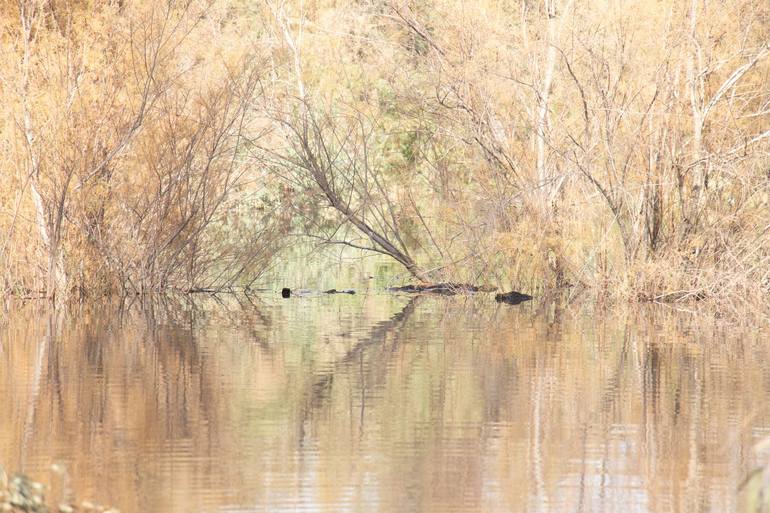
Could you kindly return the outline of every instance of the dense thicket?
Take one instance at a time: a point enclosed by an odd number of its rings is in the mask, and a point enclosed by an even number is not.
[[[119,291],[140,292],[164,289],[222,285],[247,277],[265,258],[270,239],[259,219],[267,205],[250,199],[262,189],[252,181],[258,172],[242,157],[257,136],[252,105],[259,97],[264,64],[247,40],[240,40],[244,31],[231,6],[187,0],[163,2],[62,2],[26,0],[4,4],[2,23],[2,82],[4,105],[0,256],[5,289],[55,293]]]
[[[628,299],[682,300],[709,296],[766,302],[770,283],[770,6],[765,0],[499,1],[425,0],[214,2],[65,2],[24,0],[3,6],[3,89],[4,105],[0,259],[6,289],[60,290],[193,288],[247,283],[268,261],[281,234],[387,254],[420,280],[454,279],[539,290],[559,287]]]

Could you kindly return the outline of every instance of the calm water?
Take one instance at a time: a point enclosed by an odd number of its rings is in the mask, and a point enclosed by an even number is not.
[[[607,314],[541,312],[535,304],[501,307],[489,299],[414,298],[385,294],[282,299],[266,294],[253,298],[170,302],[121,310],[112,307],[53,313],[31,304],[4,314],[0,331],[0,463],[54,484],[56,491],[116,506],[124,513],[244,511],[476,512],[519,511],[725,512],[739,509],[739,483],[759,461],[751,446],[770,433],[770,342],[759,332],[737,332],[710,321],[664,310]],[[67,468],[66,480],[51,475],[52,462]]]

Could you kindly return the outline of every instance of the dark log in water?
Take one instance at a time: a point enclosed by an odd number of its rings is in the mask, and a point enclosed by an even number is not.
[[[498,302],[503,302],[509,304],[515,305],[533,299],[532,296],[515,291],[512,291],[507,293],[500,293],[495,295],[495,300]]]
[[[331,290],[327,290],[323,293],[328,294],[350,294],[352,295],[356,293],[355,290],[351,289],[335,290],[337,289],[329,289]]]
[[[450,283],[443,283],[424,285],[409,285],[398,287],[391,287],[386,290],[397,292],[422,293],[432,293],[444,295],[453,295],[463,293],[488,292],[494,292],[497,287],[481,286],[477,286],[469,284],[459,283]]]
[[[307,289],[300,289],[292,291],[290,288],[282,288],[281,294],[283,298],[289,298],[293,295],[298,296],[311,296],[323,293],[324,294],[345,294],[354,295],[356,292],[352,289],[344,289],[340,290],[334,289],[330,289],[322,292],[320,291],[315,291]]]

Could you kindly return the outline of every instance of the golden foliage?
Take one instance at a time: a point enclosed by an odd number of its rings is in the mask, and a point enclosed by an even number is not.
[[[7,171],[2,175],[0,260],[6,289],[56,289],[57,275],[71,286],[148,289],[200,286],[215,257],[197,261],[194,239],[233,224],[222,207],[214,214],[200,203],[248,173],[250,187],[231,187],[226,199],[253,211],[255,190],[265,188],[266,209],[280,204],[282,228],[300,226],[327,242],[361,245],[371,236],[359,228],[372,218],[384,223],[379,231],[424,277],[478,280],[539,290],[567,287],[634,301],[719,297],[737,300],[766,298],[770,284],[770,131],[770,41],[766,38],[770,8],[765,0],[628,2],[559,0],[536,2],[436,0],[412,2],[342,0],[190,3],[175,1],[167,13],[156,2],[65,3],[28,0],[3,11],[3,91],[5,98],[2,156]],[[296,165],[297,131],[286,126],[309,115],[340,122],[327,130],[328,146],[351,150],[346,167],[328,158],[340,198],[357,197],[358,225],[323,199],[322,191]],[[153,254],[153,244],[171,238],[183,223],[178,238],[163,258]],[[231,257],[244,249],[225,243],[211,253]],[[244,111],[243,125],[231,126],[233,104]],[[162,205],[157,192],[184,182]],[[220,151],[209,151],[223,129],[227,136]],[[195,195],[195,182],[212,188],[211,194]],[[345,136],[357,122],[362,134]],[[35,13],[34,30],[23,20]],[[95,233],[110,238],[94,244]],[[184,223],[194,210],[197,221]]]

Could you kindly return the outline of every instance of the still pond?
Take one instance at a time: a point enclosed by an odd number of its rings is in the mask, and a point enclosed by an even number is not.
[[[84,307],[53,313],[40,304],[12,305],[0,319],[0,464],[61,487],[61,495],[75,494],[129,513],[240,512],[727,512],[741,509],[740,486],[750,471],[767,462],[753,447],[770,434],[770,337],[756,330],[741,330],[706,317],[660,308],[609,311],[558,311],[533,302],[515,306],[498,304],[488,297],[426,297],[373,291],[367,294],[299,297],[284,301],[277,292],[190,300],[180,298],[127,307]],[[66,470],[65,476],[53,475],[52,463]]]

